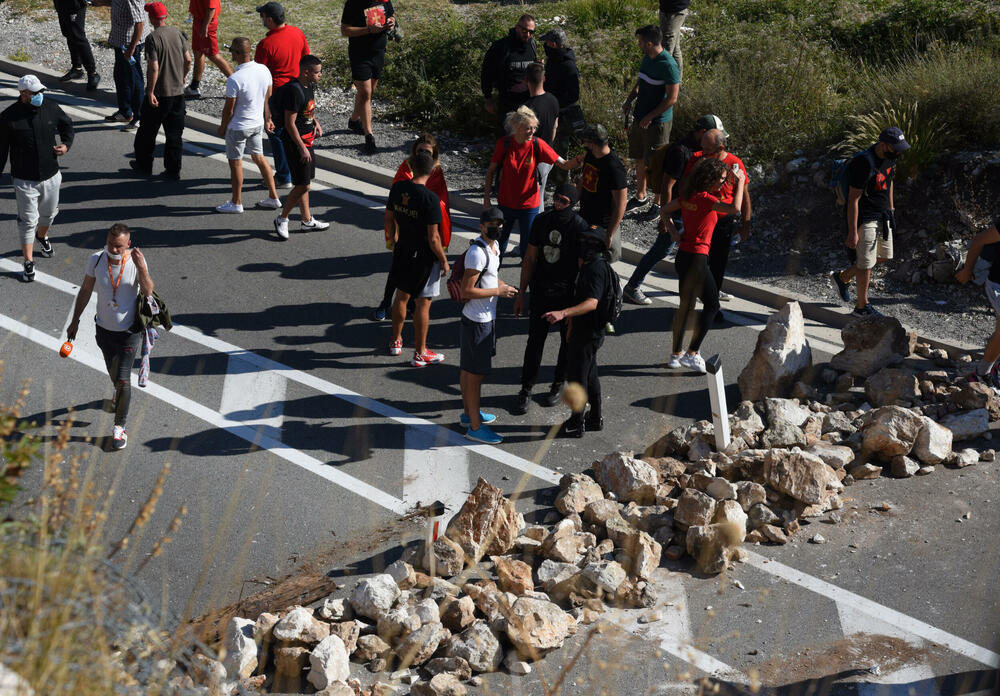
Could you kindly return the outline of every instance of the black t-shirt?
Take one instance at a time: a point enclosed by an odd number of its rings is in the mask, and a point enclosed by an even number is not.
[[[581,233],[588,228],[586,221],[575,213],[564,215],[559,211],[553,209],[538,215],[533,222],[529,237],[529,244],[536,247],[538,251],[537,260],[530,282],[531,291],[549,297],[567,296],[572,294],[578,270],[578,243]]]
[[[304,85],[297,79],[293,79],[276,90],[274,94],[274,104],[277,108],[275,115],[282,125],[284,124],[284,115],[286,111],[292,111],[296,113],[295,122],[296,129],[306,146],[312,147],[315,135],[315,125],[314,114],[315,108],[314,85]]]
[[[395,16],[391,0],[346,0],[341,19],[342,24],[353,27],[360,27],[371,26],[376,24],[385,25],[387,17]],[[385,51],[387,43],[387,32],[381,32],[355,37],[349,37],[349,53],[352,58],[361,58],[373,56],[378,53]]]
[[[895,173],[895,161],[890,159],[879,159],[871,147],[871,152],[875,162],[875,171],[873,172],[868,157],[861,155],[853,157],[848,166],[847,176],[849,187],[861,189],[862,193],[858,203],[858,224],[881,220],[885,212],[890,209],[889,189]]]
[[[583,164],[580,185],[581,190],[580,203],[580,215],[590,224],[607,226],[610,220],[614,202],[612,195],[613,191],[627,188],[626,169],[614,151],[603,157],[597,159],[589,150]]]
[[[572,318],[572,328],[571,335],[577,340],[586,338],[593,339],[600,339],[604,334],[605,324],[600,321],[598,316],[601,302],[610,288],[611,279],[607,262],[601,257],[594,257],[589,263],[585,263],[580,267],[577,279],[574,306],[588,299],[598,299],[598,308],[591,312]]]
[[[547,143],[553,145],[556,121],[559,115],[560,108],[558,99],[550,93],[545,93],[534,97],[530,97],[525,103],[536,115],[538,119],[538,129],[536,135]]]
[[[393,184],[390,190],[387,206],[393,213],[398,229],[398,239],[395,246],[395,252],[407,256],[415,256],[422,263],[433,263],[434,257],[428,241],[428,226],[441,223],[442,218],[439,198],[424,185],[416,184],[411,180],[404,180]]]
[[[659,5],[661,13],[668,14],[673,14],[689,8],[690,0],[660,0]]]

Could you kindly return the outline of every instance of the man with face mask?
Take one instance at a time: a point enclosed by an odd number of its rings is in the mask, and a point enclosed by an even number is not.
[[[36,76],[29,74],[20,78],[18,84],[20,98],[0,114],[0,173],[4,171],[9,156],[11,164],[11,174],[18,211],[17,223],[24,258],[22,276],[23,282],[32,282],[35,276],[33,253],[34,242],[37,238],[41,255],[48,258],[55,252],[47,234],[58,211],[61,175],[57,158],[64,155],[72,145],[74,134],[73,123],[56,102],[45,99],[45,88]],[[57,132],[61,142],[56,142]]]
[[[581,384],[586,391],[590,408],[585,417],[583,406],[563,423],[561,431],[564,436],[579,438],[586,431],[601,431],[603,426],[601,388],[598,374],[597,353],[603,343],[605,334],[607,303],[614,280],[609,260],[606,231],[601,226],[591,225],[580,231],[578,251],[580,267],[575,286],[573,305],[565,309],[549,311],[542,317],[551,324],[567,320],[567,381]]]
[[[878,141],[867,150],[865,155],[854,157],[848,166],[847,227],[846,247],[852,265],[846,270],[834,273],[833,278],[845,303],[850,301],[849,283],[857,278],[857,300],[853,314],[859,316],[881,316],[868,302],[868,290],[873,266],[893,258],[893,236],[895,229],[893,180],[896,168],[896,158],[911,147],[898,127],[889,127],[882,131]]]
[[[573,305],[574,290],[578,268],[578,249],[580,236],[589,226],[573,209],[578,197],[577,188],[565,182],[556,188],[553,199],[553,208],[535,217],[521,267],[520,288],[530,288],[528,337],[525,349],[521,380],[521,388],[512,411],[518,415],[526,413],[542,359],[545,343],[550,327],[544,316],[549,311],[563,309]],[[567,353],[565,322],[559,322],[560,343],[553,381],[543,403],[551,407],[558,403],[566,375]],[[519,316],[523,314],[525,299],[523,292],[514,301],[514,315]]]
[[[131,390],[131,372],[135,358],[139,356],[142,343],[142,331],[131,331],[136,313],[136,296],[148,297],[153,294],[154,285],[143,254],[136,248],[130,248],[132,230],[124,223],[116,223],[109,229],[105,248],[92,254],[88,259],[84,278],[77,296],[71,321],[67,328],[67,339],[73,341],[77,335],[81,316],[96,288],[97,302],[95,319],[97,343],[103,355],[114,390],[113,405],[115,417],[112,439],[112,448],[119,450],[126,447],[127,439],[125,424],[130,404]]]
[[[484,56],[481,71],[481,87],[487,112],[496,116],[498,137],[504,135],[504,121],[507,113],[513,111],[530,97],[526,77],[528,67],[537,60],[536,44],[533,38],[537,24],[531,15],[523,14],[509,31],[508,35],[492,43]],[[499,93],[494,99],[494,89]]]

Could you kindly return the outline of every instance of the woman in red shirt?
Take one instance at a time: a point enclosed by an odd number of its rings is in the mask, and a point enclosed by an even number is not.
[[[527,240],[534,219],[542,208],[537,167],[538,163],[553,164],[564,170],[575,169],[582,165],[582,155],[569,161],[558,155],[543,139],[533,137],[538,127],[538,117],[528,106],[523,106],[508,114],[504,123],[509,134],[498,140],[485,178],[483,211],[491,206],[491,195],[496,171],[500,169],[500,181],[497,196],[497,203],[504,216],[503,230],[500,241],[501,257],[505,252],[514,224],[518,226],[522,239]]]
[[[739,215],[746,177],[741,170],[731,171],[722,161],[713,158],[700,161],[690,175],[680,182],[680,195],[661,208],[661,223],[674,241],[679,241],[679,249],[675,261],[680,291],[680,302],[672,323],[673,349],[668,368],[686,367],[704,373],[706,369],[704,360],[699,353],[700,346],[719,309],[719,290],[708,268],[708,254],[719,213]],[[701,299],[703,308],[687,352],[683,354],[681,347],[689,317],[694,310],[696,299]],[[736,180],[732,204],[721,203],[718,195],[731,176]],[[684,234],[679,235],[670,215],[677,210],[681,212]]]
[[[447,252],[451,234],[451,221],[449,209],[449,195],[443,171],[439,162],[439,147],[436,138],[429,133],[424,133],[413,142],[410,156],[401,163],[394,177],[392,184],[413,178],[410,159],[423,150],[433,156],[435,166],[425,185],[432,192],[439,197],[441,205],[442,221],[439,228],[442,244]],[[387,278],[383,299],[373,314],[374,321],[384,321],[388,319],[393,295],[395,289]],[[392,251],[396,238],[396,228],[390,229],[387,223],[384,229],[386,248]]]

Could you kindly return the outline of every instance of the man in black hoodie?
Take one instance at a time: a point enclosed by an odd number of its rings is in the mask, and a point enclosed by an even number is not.
[[[499,137],[504,135],[504,120],[507,113],[514,110],[528,99],[529,93],[526,77],[528,67],[537,60],[536,44],[533,37],[536,25],[534,18],[527,14],[523,14],[507,36],[492,43],[483,58],[481,74],[481,85],[486,110],[497,117],[497,130]],[[493,97],[494,88],[498,93],[498,98]]]
[[[559,152],[567,152],[573,147],[575,137],[585,125],[583,113],[578,103],[579,97],[579,72],[573,50],[566,46],[566,34],[562,28],[556,27],[543,34],[539,39],[543,42],[546,59],[545,64],[545,89],[559,101],[559,113],[558,126],[553,146]],[[557,184],[567,180],[567,174],[560,169],[552,173],[552,181]]]

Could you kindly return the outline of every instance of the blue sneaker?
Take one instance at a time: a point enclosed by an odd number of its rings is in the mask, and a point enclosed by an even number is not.
[[[466,439],[486,444],[498,444],[502,442],[502,437],[497,434],[488,426],[484,424],[477,430],[468,428],[465,435]]]
[[[487,413],[480,411],[479,415],[482,424],[486,424],[494,422],[497,417],[495,414]],[[464,426],[468,427],[470,425],[470,421],[467,415],[463,412],[460,416],[460,423]]]

